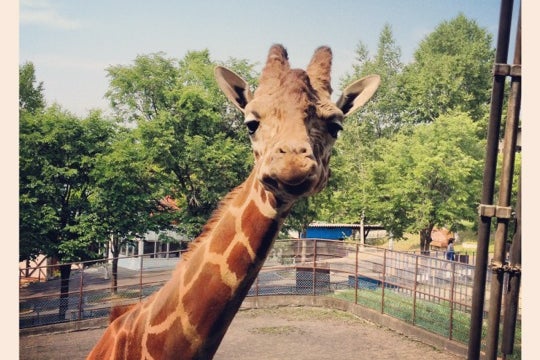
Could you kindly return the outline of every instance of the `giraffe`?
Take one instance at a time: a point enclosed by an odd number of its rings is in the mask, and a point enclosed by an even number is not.
[[[219,86],[226,96],[244,115],[244,123],[251,141],[254,158],[253,170],[245,181],[226,196],[173,272],[171,279],[158,291],[145,300],[126,310],[112,321],[86,359],[212,359],[228,328],[261,268],[285,218],[297,199],[317,193],[325,187],[330,174],[329,163],[332,148],[346,116],[358,109],[372,97],[381,82],[378,75],[370,75],[348,86],[335,104],[331,100],[330,72],[332,59],[331,48],[323,46],[316,50],[306,70],[290,68],[287,51],[281,44],[274,44],[270,49],[256,90],[252,93],[246,81],[232,71],[220,66],[215,68],[215,76]]]

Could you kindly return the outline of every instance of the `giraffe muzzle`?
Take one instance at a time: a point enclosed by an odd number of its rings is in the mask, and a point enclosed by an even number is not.
[[[303,154],[292,154],[288,153],[274,158],[268,172],[262,176],[261,180],[267,189],[273,192],[284,192],[289,195],[298,196],[310,193],[316,181],[317,167],[317,163],[312,156],[307,156]]]

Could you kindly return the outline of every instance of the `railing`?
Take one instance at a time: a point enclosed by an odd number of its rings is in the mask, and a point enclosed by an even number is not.
[[[377,247],[346,242],[316,239],[277,240],[262,269],[247,296],[286,295],[301,295],[328,296],[346,300],[372,309],[459,342],[467,343],[470,317],[474,270],[472,265],[430,256],[399,252]],[[20,291],[20,327],[31,327],[57,322],[75,321],[95,317],[108,316],[111,306],[139,301],[160,288],[170,277],[173,269],[182,256],[177,253],[175,257],[167,257],[163,254],[157,254],[120,258],[116,292],[111,289],[110,259],[101,262],[73,264],[67,312],[59,317],[59,279],[29,285]],[[492,272],[487,272],[488,290]]]

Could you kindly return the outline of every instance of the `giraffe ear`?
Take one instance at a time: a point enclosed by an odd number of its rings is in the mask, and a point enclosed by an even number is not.
[[[216,80],[220,88],[228,99],[242,112],[244,112],[245,107],[249,101],[251,101],[253,97],[247,82],[238,75],[225,67],[217,66],[214,71]]]
[[[370,75],[356,81],[347,87],[336,103],[336,104],[343,112],[345,117],[358,110],[362,106],[373,96],[380,84],[380,75]]]

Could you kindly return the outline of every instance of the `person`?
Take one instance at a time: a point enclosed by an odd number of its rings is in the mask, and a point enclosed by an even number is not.
[[[455,261],[454,260],[455,255],[454,248],[454,238],[450,238],[448,241],[448,243],[446,255],[447,260]]]

